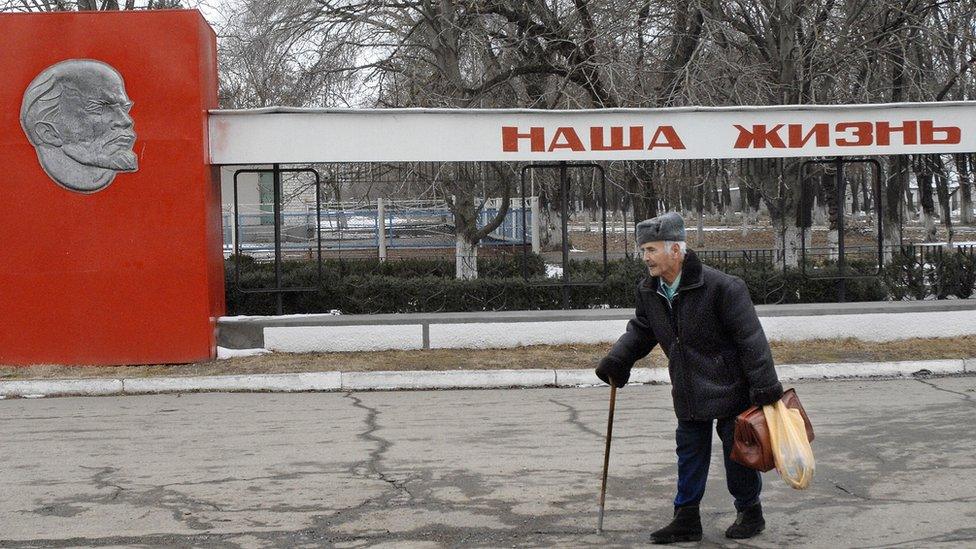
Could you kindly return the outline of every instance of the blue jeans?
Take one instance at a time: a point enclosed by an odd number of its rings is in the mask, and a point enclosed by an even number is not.
[[[713,420],[699,421],[685,421],[679,420],[676,432],[676,451],[678,459],[678,475],[677,494],[674,501],[676,507],[699,504],[704,494],[710,464]],[[722,442],[727,484],[728,490],[734,498],[735,509],[741,510],[758,502],[762,486],[760,473],[734,462],[729,457],[732,449],[735,417],[718,419],[716,429]]]

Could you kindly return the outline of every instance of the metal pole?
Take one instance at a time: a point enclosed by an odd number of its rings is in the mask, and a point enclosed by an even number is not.
[[[237,220],[236,212],[235,215],[231,217],[231,239],[232,249],[236,251],[238,249],[237,240],[238,237]],[[236,188],[235,190],[235,201],[236,199]],[[236,203],[235,208],[236,210]]]
[[[316,237],[317,261],[317,273],[318,279],[317,284],[322,285],[322,250],[321,227],[321,181],[318,172],[313,170],[315,176],[316,198],[316,227],[315,231]]]
[[[528,166],[522,169],[520,180],[521,201],[522,211],[521,209],[522,223],[522,265],[521,267],[523,279],[528,279],[527,256],[526,243],[527,245],[527,237],[526,232],[528,229],[526,225],[526,207],[525,184],[525,180],[526,170],[530,168]]]
[[[531,210],[532,252],[537,254],[541,252],[541,245],[540,224],[539,220],[540,212],[539,196],[530,196]]]
[[[568,230],[568,210],[569,190],[567,170],[567,162],[560,162],[559,172],[560,174],[561,196],[561,209],[562,255],[562,265],[563,269],[562,274],[563,285],[562,287],[563,309],[570,309],[569,268],[569,253]]]
[[[273,164],[273,188],[274,202],[273,206],[274,224],[274,244],[275,256],[274,260],[275,266],[276,309],[277,315],[283,315],[283,295],[281,291],[282,285],[281,230],[281,176],[279,164]]]
[[[239,173],[235,171],[234,178],[233,194],[234,202],[234,240],[233,238],[235,285],[239,289],[240,287],[240,242],[238,233],[239,229],[238,219],[239,215],[238,177]]]
[[[608,378],[611,388],[607,432],[605,444],[605,450],[599,509],[597,534],[602,533],[605,504],[606,487],[608,475],[608,468],[611,444],[616,392],[616,386],[612,378]]]
[[[626,211],[626,207],[622,205],[621,209],[623,229],[624,243],[624,254],[626,259],[630,260],[630,245],[628,237],[628,233]]]
[[[608,275],[608,255],[607,218],[606,203],[607,203],[605,179],[605,174],[601,169],[600,173],[601,181],[601,187],[602,235],[604,274],[605,279]]]
[[[378,238],[378,249],[379,259],[381,262],[385,262],[387,258],[385,207],[384,200],[381,198],[377,198],[377,213],[376,222]]]
[[[844,172],[844,160],[840,157],[835,157],[835,181],[838,209],[838,260],[839,278],[837,286],[837,300],[841,303],[845,302],[846,298],[846,290],[845,269],[846,265],[844,237],[845,233],[844,223],[845,211],[845,202],[846,194]]]
[[[871,163],[874,165],[875,181],[875,193],[876,197],[875,202],[876,206],[878,234],[878,257],[879,275],[884,266],[884,219],[885,209],[882,182],[882,168],[880,162],[875,161]]]

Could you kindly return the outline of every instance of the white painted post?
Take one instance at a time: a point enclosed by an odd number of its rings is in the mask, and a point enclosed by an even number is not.
[[[232,249],[231,247],[232,253],[236,253],[237,247],[238,234],[237,217],[232,210],[230,217],[231,224],[232,230]]]
[[[385,207],[383,198],[377,198],[377,217],[376,226],[378,233],[378,247],[379,259],[381,262],[385,262],[387,258],[386,240],[385,221]]]
[[[531,196],[531,217],[532,239],[532,252],[537,254],[540,253],[541,247],[540,223],[539,220],[540,215],[539,196]]]

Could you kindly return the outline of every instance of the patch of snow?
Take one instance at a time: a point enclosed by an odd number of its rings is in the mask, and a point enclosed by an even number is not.
[[[340,217],[333,212],[323,212],[323,216],[328,215],[330,216],[322,219],[319,226],[323,230],[334,230],[339,229],[341,225],[343,229],[350,228],[375,228],[377,224],[374,216],[350,215],[344,216],[340,225]]]
[[[550,264],[546,263],[546,276],[550,278],[557,278],[561,277],[563,273],[563,269],[560,265]]]
[[[268,349],[261,348],[249,349],[230,349],[217,346],[217,360],[240,357],[255,356],[271,353]]]
[[[742,225],[736,225],[734,226],[707,226],[702,229],[707,232],[718,231],[742,231]],[[620,226],[607,226],[607,234],[616,233],[624,233],[625,229]],[[571,232],[587,232],[584,225],[571,225],[567,226]],[[602,226],[597,225],[590,228],[590,234],[602,234]],[[772,227],[766,226],[747,226],[751,230],[758,230],[769,229]],[[690,232],[697,231],[697,225],[686,225],[686,231]],[[628,224],[626,231],[629,234],[634,234],[634,229],[633,225]],[[813,230],[825,230],[827,229],[815,228]]]
[[[941,246],[945,247],[949,244],[946,242],[920,242],[914,244],[917,246],[927,246],[925,247],[934,246]],[[955,241],[951,244],[954,246],[972,246],[976,245],[976,241]]]
[[[277,319],[304,319],[325,314],[332,315],[340,315],[342,314],[341,310],[333,309],[326,313],[302,313],[278,315],[273,315],[276,320]],[[236,315],[234,316],[227,316],[219,317],[219,320],[224,321],[244,320],[253,319],[265,319],[272,315]]]

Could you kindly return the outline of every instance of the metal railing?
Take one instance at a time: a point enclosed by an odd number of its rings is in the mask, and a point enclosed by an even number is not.
[[[368,203],[324,203],[317,229],[314,206],[301,211],[281,211],[281,249],[293,257],[305,256],[315,248],[317,236],[321,238],[323,251],[378,249],[382,247],[394,249],[435,249],[454,248],[456,239],[453,216],[444,201],[386,200]],[[241,252],[262,260],[274,251],[274,228],[273,217],[263,204],[240,204],[236,222],[232,208],[223,210],[223,241],[225,255],[231,255],[236,245]],[[523,225],[530,236],[536,224],[531,210],[522,215],[520,202],[513,199],[502,223],[480,243],[481,247],[521,244]],[[488,199],[478,215],[478,225],[483,226],[492,221],[499,211],[500,199]],[[235,236],[240,239],[241,243],[235,243]]]

